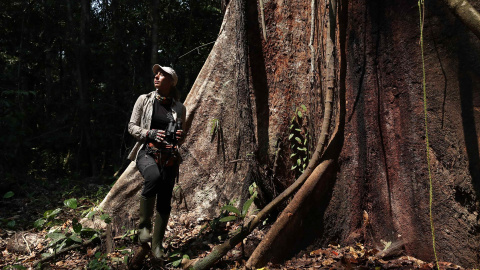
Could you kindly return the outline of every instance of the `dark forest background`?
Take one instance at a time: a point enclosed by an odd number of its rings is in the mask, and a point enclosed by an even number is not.
[[[0,122],[0,193],[19,188],[33,181],[44,182],[53,179],[81,179],[92,177],[111,183],[112,177],[127,165],[126,157],[134,142],[126,129],[135,100],[139,95],[153,90],[151,66],[155,63],[173,67],[179,76],[178,88],[184,100],[216,39],[222,19],[220,0],[94,0],[68,1],[43,0],[39,1],[25,0],[0,2]]]

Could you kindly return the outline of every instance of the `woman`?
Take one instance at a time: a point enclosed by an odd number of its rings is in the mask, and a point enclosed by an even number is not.
[[[165,67],[155,64],[152,69],[154,74],[154,85],[156,90],[140,96],[135,103],[128,127],[129,132],[137,141],[128,159],[136,161],[136,165],[144,179],[144,184],[140,200],[139,241],[143,244],[152,240],[152,252],[155,258],[159,259],[163,258],[162,242],[170,213],[171,207],[170,203],[173,189],[178,173],[180,158],[178,152],[178,146],[183,142],[186,112],[185,106],[177,100],[176,89],[178,78],[174,70],[169,67]],[[151,219],[154,211],[155,200],[156,208],[155,223],[152,238],[150,235],[152,227]]]

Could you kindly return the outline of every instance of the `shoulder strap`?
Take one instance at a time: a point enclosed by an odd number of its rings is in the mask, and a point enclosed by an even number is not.
[[[174,100],[174,105],[173,103],[172,109],[175,113],[175,118],[177,117],[181,117],[181,115],[183,112],[182,107],[183,109],[183,104],[181,102]]]

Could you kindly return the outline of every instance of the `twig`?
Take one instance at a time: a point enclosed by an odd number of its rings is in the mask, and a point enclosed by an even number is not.
[[[114,237],[113,239],[116,240],[122,239],[126,237],[130,237],[135,235],[137,233],[132,233],[124,235]]]
[[[32,253],[32,252],[30,248],[29,249],[29,245],[25,237],[25,234],[22,234],[22,237],[25,242],[27,248],[30,253],[31,255]]]
[[[188,52],[178,57],[177,60],[183,57],[196,50],[203,47],[211,44],[216,42],[217,41],[213,41],[211,42],[210,42],[206,44],[196,47]]]
[[[260,4],[261,17],[262,21],[261,20],[262,24],[262,26],[263,36],[266,43],[266,27],[265,22],[264,9],[264,5],[263,0],[259,0]]]
[[[235,163],[243,161],[245,161],[245,159],[239,159],[235,160],[229,161],[229,163]]]

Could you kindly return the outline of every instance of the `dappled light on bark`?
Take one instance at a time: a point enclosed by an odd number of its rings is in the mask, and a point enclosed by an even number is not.
[[[361,243],[378,251],[377,255],[388,256],[380,250],[384,243],[393,243],[395,256],[412,255],[424,261],[433,261],[428,210],[428,184],[425,156],[418,18],[418,11],[412,3],[375,1],[323,1],[311,2],[293,1],[291,5],[283,5],[281,1],[264,1],[262,7],[253,0],[229,2],[218,39],[185,102],[187,109],[188,138],[182,148],[184,159],[181,169],[181,184],[185,197],[184,203],[174,206],[174,214],[178,219],[201,222],[218,216],[223,205],[231,203],[238,207],[246,201],[250,184],[255,181],[268,200],[262,202],[267,206],[251,217],[238,232],[213,249],[207,257],[196,261],[195,269],[207,269],[245,238],[272,211],[283,211],[274,222],[270,230],[249,259],[247,267],[262,267],[270,262],[279,263],[303,249],[325,247],[332,242],[348,245]],[[449,261],[471,267],[479,264],[477,256],[479,231],[478,220],[478,143],[480,95],[475,83],[480,81],[479,41],[465,27],[459,28],[445,6],[430,2],[426,6],[424,42],[426,55],[428,111],[433,171],[434,207],[434,220],[437,230],[437,250],[440,261]],[[127,181],[130,177],[137,177],[134,167],[128,168],[101,205],[113,213],[129,213],[124,207],[137,208],[133,205],[114,207],[110,200],[128,200],[141,184],[141,180]],[[301,127],[311,134],[310,140],[297,139],[303,147],[292,148],[289,139],[296,137],[289,129],[300,108],[305,125]],[[295,180],[295,153],[304,150],[311,159],[300,177]],[[281,202],[299,190],[283,210]],[[313,25],[313,40],[305,33],[311,33]],[[307,12],[312,6],[315,12]],[[129,218],[135,220],[134,212]]]

